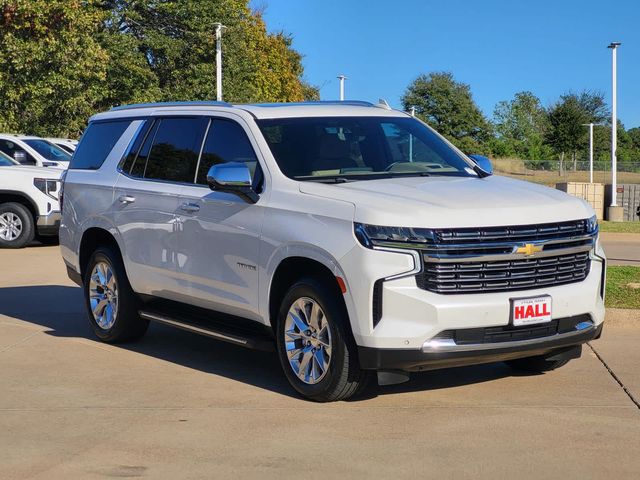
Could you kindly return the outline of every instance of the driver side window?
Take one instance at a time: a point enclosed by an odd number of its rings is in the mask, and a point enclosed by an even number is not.
[[[234,121],[220,118],[212,118],[207,137],[205,141],[198,169],[196,183],[202,185],[207,185],[207,174],[210,168],[214,165],[232,162],[236,162],[245,163],[249,169],[253,180],[258,163],[254,150],[248,137],[244,130],[239,124]]]

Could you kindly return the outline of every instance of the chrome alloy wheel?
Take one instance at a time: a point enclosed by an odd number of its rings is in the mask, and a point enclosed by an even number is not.
[[[13,241],[17,239],[21,234],[23,229],[23,224],[19,216],[12,212],[6,212],[0,215],[0,238],[6,241]]]
[[[292,304],[286,317],[284,329],[284,337],[286,352],[291,368],[298,378],[307,384],[316,384],[322,380],[329,369],[332,351],[331,344],[331,333],[328,321],[320,305],[312,299],[307,297],[301,297]]]
[[[105,262],[98,262],[94,267],[89,283],[89,301],[93,317],[98,326],[104,330],[109,330],[114,324],[116,320],[118,303],[118,294],[117,285],[110,265]]]

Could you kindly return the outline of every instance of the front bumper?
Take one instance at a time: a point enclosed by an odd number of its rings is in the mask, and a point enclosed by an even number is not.
[[[38,216],[37,221],[37,230],[39,235],[48,236],[53,236],[58,235],[59,230],[60,226],[61,216],[61,211],[52,211],[46,215],[42,215]]]
[[[576,324],[572,330],[540,338],[489,343],[457,345],[451,342],[438,342],[429,341],[425,342],[421,349],[387,349],[358,346],[360,364],[363,369],[387,370],[420,371],[502,361],[534,356],[545,355],[566,350],[600,337],[603,328],[603,324],[596,325],[591,319]]]

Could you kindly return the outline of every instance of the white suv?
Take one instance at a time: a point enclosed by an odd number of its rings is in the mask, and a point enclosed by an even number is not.
[[[68,167],[71,158],[71,154],[65,150],[49,141],[42,138],[31,136],[8,134],[0,134],[0,151],[11,157],[19,163],[24,165],[42,167],[54,167],[64,169]]]
[[[61,217],[58,198],[60,188],[62,171],[54,168],[46,168],[21,165],[0,151],[0,248],[18,248],[26,246],[35,238],[44,243],[52,243],[57,241],[58,230]]]
[[[468,158],[425,124],[402,112],[364,102],[240,105],[210,102],[123,106],[92,117],[66,174],[60,241],[69,276],[84,288],[89,320],[98,338],[111,343],[142,337],[151,320],[247,347],[276,348],[285,374],[293,387],[304,396],[319,401],[344,399],[362,390],[375,371],[381,385],[407,380],[408,372],[504,360],[515,368],[538,371],[551,370],[580,355],[582,344],[600,336],[604,317],[605,259],[593,210],[586,202],[542,186],[491,175],[491,165],[485,157]]]

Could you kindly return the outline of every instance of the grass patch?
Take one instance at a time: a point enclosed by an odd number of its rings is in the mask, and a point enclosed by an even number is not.
[[[626,233],[640,233],[640,222],[619,222],[599,221],[600,232]]]
[[[632,288],[627,285],[633,283],[640,284],[640,267],[634,266],[608,266],[607,270],[606,295],[606,306],[616,308],[640,309],[640,288]]]

